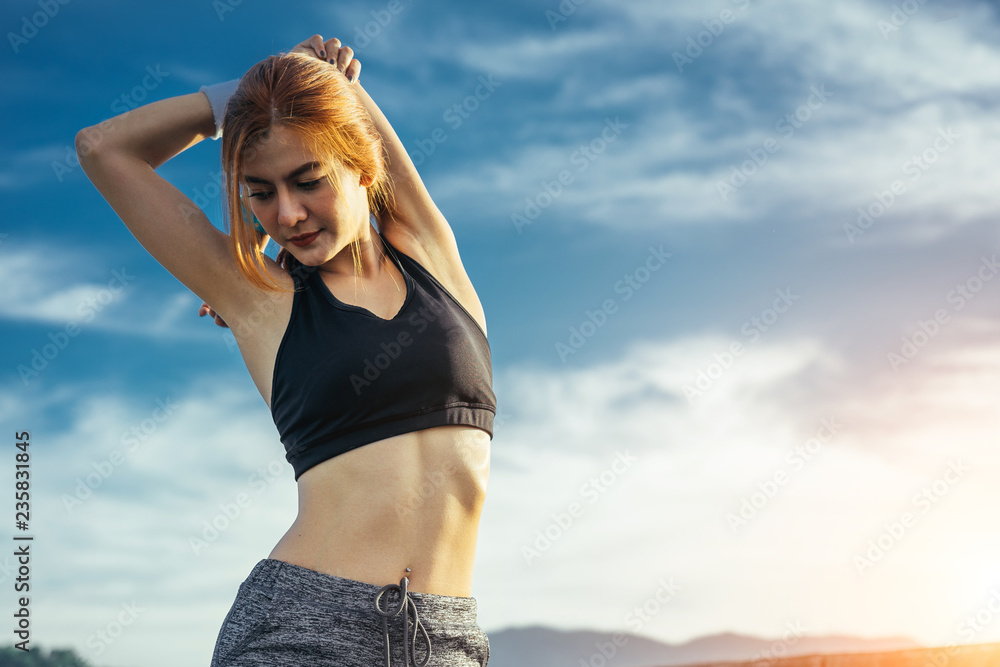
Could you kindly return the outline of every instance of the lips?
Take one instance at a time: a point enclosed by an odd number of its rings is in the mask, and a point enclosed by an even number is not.
[[[303,247],[309,245],[316,237],[320,233],[318,231],[311,234],[302,236],[296,237],[289,239],[291,243],[292,243],[299,247]]]

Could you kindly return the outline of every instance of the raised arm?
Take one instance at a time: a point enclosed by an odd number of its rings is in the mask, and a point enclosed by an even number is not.
[[[393,196],[396,204],[392,216],[396,222],[412,226],[423,226],[427,232],[448,236],[453,236],[450,226],[434,202],[412,161],[390,123],[359,81],[354,87],[381,135],[388,162],[388,168],[393,184]]]
[[[80,130],[76,137],[77,152],[84,171],[138,241],[165,268],[193,292],[208,303],[230,323],[238,321],[240,313],[249,311],[260,293],[241,274],[229,250],[227,236],[212,225],[204,213],[183,193],[156,173],[155,169],[171,158],[215,133],[212,110],[204,94],[197,92],[146,104],[99,124]]]
[[[393,184],[392,190],[394,207],[380,222],[384,231],[394,226],[402,227],[429,250],[435,249],[450,266],[461,266],[457,244],[452,228],[434,202],[399,138],[386,117],[358,80],[352,87],[364,104],[382,138],[388,164],[387,168]],[[338,67],[343,73],[356,75],[360,70],[360,63],[353,59],[353,50],[349,47],[342,47],[340,39],[332,38],[323,42],[321,35],[315,35],[293,49],[329,61],[336,58]]]

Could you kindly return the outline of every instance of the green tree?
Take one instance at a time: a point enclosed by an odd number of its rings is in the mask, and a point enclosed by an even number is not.
[[[12,646],[0,647],[0,667],[92,667],[92,665],[80,657],[71,649],[51,649],[47,655],[41,647],[34,647],[28,652],[17,649]]]

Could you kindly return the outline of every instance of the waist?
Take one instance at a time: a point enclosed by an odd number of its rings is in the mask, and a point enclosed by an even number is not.
[[[259,560],[246,579],[245,584],[297,603],[313,603],[345,615],[365,619],[372,618],[373,600],[382,587],[362,582],[329,575],[276,559],[267,558]],[[453,597],[412,591],[408,585],[407,592],[419,606],[422,622],[440,625],[443,620],[449,625],[477,625],[478,601],[473,597]],[[447,615],[445,619],[435,619],[437,615]]]
[[[488,482],[490,443],[489,434],[475,427],[448,425],[412,432],[365,445],[310,468],[299,479],[299,511],[296,520],[269,557],[327,574],[379,585],[395,582],[407,575],[413,591],[453,596],[469,596],[479,522]]]
[[[486,432],[492,438],[495,408],[489,404],[456,401],[449,403],[427,407],[347,427],[319,418],[304,418],[300,414],[297,420],[310,422],[309,429],[298,429],[292,440],[282,437],[286,450],[286,458],[292,466],[297,480],[310,469],[333,458],[341,458],[351,451],[400,436],[421,433],[413,438],[425,445],[439,439],[445,447],[449,439],[455,438],[455,431],[442,438],[435,429],[441,426],[471,426]],[[283,426],[276,420],[279,430],[288,428],[287,423]]]

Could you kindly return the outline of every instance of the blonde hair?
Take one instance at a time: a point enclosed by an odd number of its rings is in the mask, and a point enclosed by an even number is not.
[[[295,132],[317,158],[330,166],[325,177],[340,198],[344,195],[334,174],[345,168],[359,172],[363,180],[372,179],[367,191],[369,209],[372,213],[387,211],[391,192],[381,136],[359,97],[343,74],[332,65],[302,53],[286,53],[271,56],[251,67],[242,78],[226,107],[221,148],[224,190],[227,200],[227,217],[230,246],[241,272],[254,286],[268,291],[287,292],[271,279],[263,262],[261,244],[264,234],[255,229],[241,197],[245,161],[255,148],[255,143],[275,125]],[[277,263],[288,272],[301,270],[303,265],[283,247],[277,257]],[[351,246],[356,276],[361,273],[361,247],[356,236]]]

